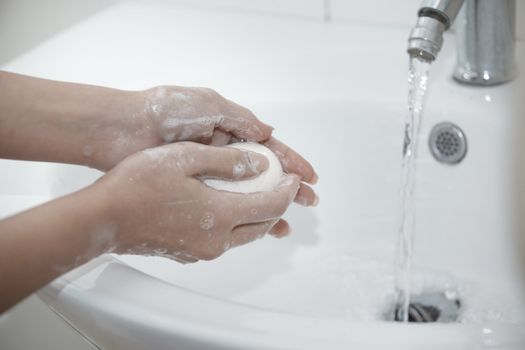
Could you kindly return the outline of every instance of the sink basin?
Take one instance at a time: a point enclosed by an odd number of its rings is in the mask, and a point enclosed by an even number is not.
[[[455,289],[462,302],[458,323],[404,324],[384,321],[386,311],[392,304],[394,289],[394,269],[401,174],[401,148],[406,105],[407,56],[404,51],[408,28],[360,24],[326,24],[306,21],[176,9],[171,6],[138,2],[117,4],[52,39],[2,68],[29,74],[133,89],[168,83],[213,86],[228,97],[250,107],[261,118],[275,127],[275,134],[312,161],[322,180],[316,187],[322,203],[312,210],[292,205],[286,215],[294,233],[281,241],[268,237],[247,246],[231,250],[215,261],[184,265],[162,258],[105,255],[59,278],[38,293],[48,305],[89,340],[103,349],[319,349],[482,349],[524,349],[525,306],[520,248],[523,176],[518,150],[523,148],[517,130],[523,127],[523,75],[512,83],[487,89],[458,85],[450,78],[454,62],[453,35],[449,35],[440,58],[432,67],[429,93],[422,129],[416,179],[416,229],[413,291]],[[0,166],[11,181],[20,181],[28,169],[39,169],[43,180],[18,193],[8,185],[0,189],[2,216],[84,186],[101,175],[96,171],[73,166],[2,161]],[[452,167],[436,162],[427,147],[428,134],[435,124],[449,120],[462,128],[468,140],[468,153],[461,163]],[[146,24],[137,29],[137,19]]]

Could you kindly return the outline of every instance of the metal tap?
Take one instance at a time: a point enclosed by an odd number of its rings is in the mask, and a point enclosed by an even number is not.
[[[408,42],[408,54],[430,62],[436,59],[443,43],[443,33],[450,28],[456,18],[457,50],[457,62],[454,73],[454,78],[461,83],[477,85],[494,85],[510,81],[516,76],[515,55],[516,0],[424,0],[418,12],[418,19],[416,25],[412,30]]]

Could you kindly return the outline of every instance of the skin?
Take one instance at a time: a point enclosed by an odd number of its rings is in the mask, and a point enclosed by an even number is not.
[[[211,89],[163,86],[143,91],[125,91],[94,86],[50,81],[0,71],[0,158],[57,162],[84,165],[107,172],[97,182],[81,190],[0,221],[0,282],[10,288],[0,288],[0,312],[4,311],[58,276],[104,253],[159,255],[184,263],[215,259],[230,248],[248,243],[269,233],[279,238],[290,232],[289,224],[280,218],[292,201],[308,206],[317,204],[318,198],[308,183],[315,184],[317,176],[309,163],[297,153],[272,136],[272,128],[258,120],[249,110],[226,99]],[[200,182],[203,177],[214,177],[233,181],[256,176],[268,167],[266,158],[258,154],[221,146],[242,139],[261,142],[274,151],[288,174],[274,191],[248,194],[232,193],[214,190]],[[241,176],[232,170],[241,162],[248,170]]]

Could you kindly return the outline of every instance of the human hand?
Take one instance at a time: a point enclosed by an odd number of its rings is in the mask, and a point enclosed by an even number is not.
[[[233,180],[239,180],[255,176],[267,168],[268,162],[265,156],[232,148],[207,146],[189,142],[182,142],[138,152],[119,164],[95,184],[100,190],[110,194],[110,209],[116,231],[114,244],[115,252],[161,255],[183,262],[214,259],[230,248],[250,242],[264,235],[277,222],[297,193],[300,179],[294,175],[286,175],[281,185],[273,191],[248,194],[233,193],[214,190],[201,182],[201,178],[212,177]],[[233,169],[241,162],[248,171],[241,175]]]
[[[113,108],[110,118],[105,118],[99,123],[102,127],[97,132],[99,136],[97,140],[98,145],[92,145],[91,165],[101,170],[109,170],[128,156],[141,150],[179,141],[192,141],[206,144],[223,145],[233,139],[238,140],[243,139],[257,142],[261,142],[270,138],[273,129],[256,118],[251,111],[226,99],[212,89],[204,88],[169,86],[160,86],[148,90],[136,92],[128,92],[126,98],[120,98]]]

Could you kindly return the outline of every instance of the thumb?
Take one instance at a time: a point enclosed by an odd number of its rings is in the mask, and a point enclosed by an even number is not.
[[[268,159],[262,154],[250,151],[241,150],[229,147],[221,147],[205,146],[193,156],[194,160],[192,164],[192,168],[189,175],[197,176],[205,178],[217,178],[233,180],[242,180],[254,177],[267,169],[269,165]]]

